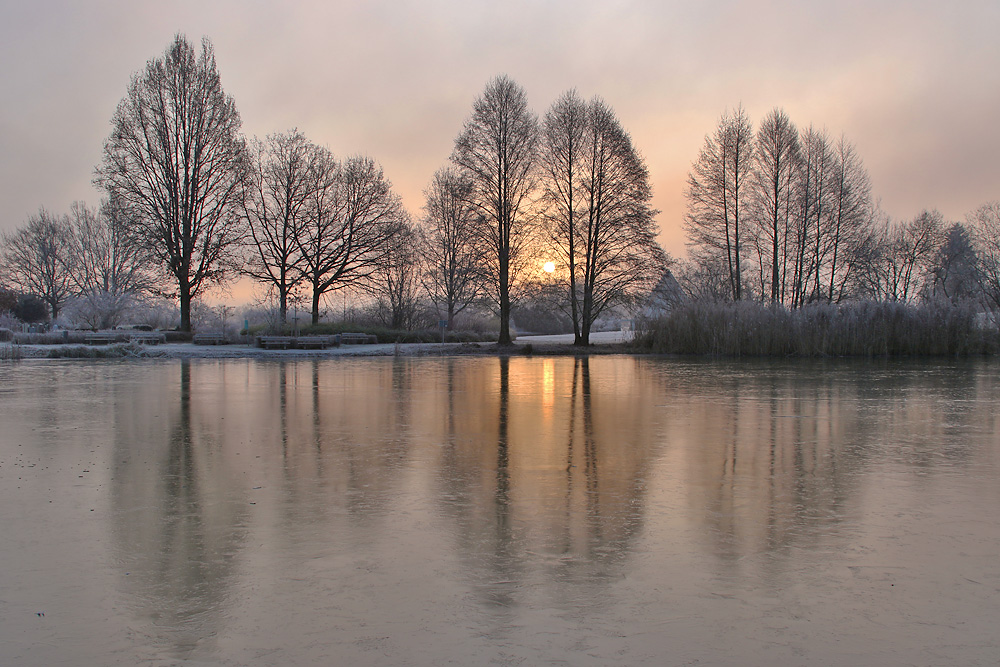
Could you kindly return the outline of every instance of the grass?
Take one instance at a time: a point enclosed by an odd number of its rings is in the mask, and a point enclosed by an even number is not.
[[[15,343],[6,344],[0,343],[0,361],[18,360],[22,358],[23,356],[20,346]]]
[[[82,344],[86,343],[86,335],[91,331],[83,330],[61,330],[43,333],[13,333],[14,342],[23,345],[53,345]],[[192,336],[191,332],[173,331],[161,331],[167,343],[176,343],[191,342]],[[128,342],[131,335],[136,332],[129,330],[116,330],[115,334],[118,342]]]
[[[698,301],[684,304],[663,317],[647,322],[635,339],[636,349],[647,352],[694,355],[812,357],[839,356],[880,357],[911,356],[957,356],[995,354],[1000,348],[1000,334],[994,329],[977,326],[975,308],[936,303],[913,305],[890,302],[861,302],[841,305],[816,303],[795,311],[753,302],[729,303]]]
[[[26,333],[20,332],[14,334],[14,339],[18,344],[27,345],[45,345],[84,344],[86,331],[76,331],[62,330],[53,332],[39,333]]]
[[[395,330],[373,325],[362,325],[355,323],[336,322],[300,326],[299,331],[300,335],[329,335],[341,333],[362,333],[376,335],[379,343],[430,343],[441,342],[441,331],[435,329],[429,330],[409,331]],[[469,331],[454,331],[445,333],[445,342],[452,343],[483,342],[490,342],[496,339],[496,333],[481,333]],[[282,330],[283,335],[291,335],[294,331],[289,325]],[[257,333],[252,330],[252,334]]]
[[[131,342],[126,342],[103,346],[73,345],[62,346],[49,350],[46,358],[55,359],[61,358],[82,359],[127,358],[134,358],[146,356],[147,351],[145,347],[139,344]]]

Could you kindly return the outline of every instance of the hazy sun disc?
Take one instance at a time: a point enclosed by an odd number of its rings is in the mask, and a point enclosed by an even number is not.
[[[555,266],[554,262],[549,261],[544,264],[543,269],[546,273],[551,273],[555,271]]]

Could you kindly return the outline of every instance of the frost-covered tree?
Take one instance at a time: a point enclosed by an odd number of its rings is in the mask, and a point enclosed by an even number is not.
[[[859,247],[856,266],[857,275],[855,279],[859,296],[880,301],[912,302],[917,299],[933,267],[933,260],[944,239],[943,217],[936,211],[923,211],[912,219],[904,222],[894,222],[885,218]]]
[[[967,226],[970,231],[975,250],[979,259],[979,274],[984,300],[988,307],[994,310],[1000,309],[1000,201],[994,201],[983,205],[967,216]]]
[[[943,232],[943,239],[932,260],[929,271],[929,293],[932,298],[944,299],[956,303],[973,300],[981,296],[981,285],[979,261],[970,235],[962,224],[954,223]]]
[[[58,317],[62,308],[77,291],[74,279],[75,246],[72,227],[67,217],[55,215],[42,208],[37,214],[30,216],[26,224],[13,232],[3,236],[2,261],[6,281],[24,293],[36,296],[45,303],[53,320]]]
[[[78,296],[73,308],[76,318],[92,328],[111,328],[122,323],[132,309],[156,288],[155,262],[147,246],[137,234],[134,216],[118,202],[106,199],[97,210],[78,201],[71,206],[70,220],[73,230],[74,253],[73,276]]]

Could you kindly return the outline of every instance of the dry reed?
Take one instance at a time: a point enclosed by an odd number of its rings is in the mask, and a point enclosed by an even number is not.
[[[645,322],[635,338],[638,349],[655,353],[734,356],[789,356],[806,357],[829,356],[958,356],[996,353],[1000,347],[1000,335],[995,327],[982,326],[977,312],[971,306],[936,303],[913,305],[890,302],[859,302],[847,304],[813,304],[797,310],[751,302],[692,301],[678,307],[663,317]]]

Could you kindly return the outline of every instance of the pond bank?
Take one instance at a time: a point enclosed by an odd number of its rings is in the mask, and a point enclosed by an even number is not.
[[[384,343],[360,345],[349,345],[324,349],[263,349],[243,344],[217,345],[196,345],[192,343],[171,343],[155,345],[126,344],[89,346],[76,344],[58,345],[22,345],[0,344],[0,359],[59,358],[169,358],[178,359],[201,358],[267,358],[279,359],[386,356],[512,355],[530,354],[560,355],[627,353],[631,351],[626,339],[630,332],[602,332],[592,335],[590,348],[585,350],[572,345],[573,335],[522,336],[511,347],[500,347],[493,343]]]

